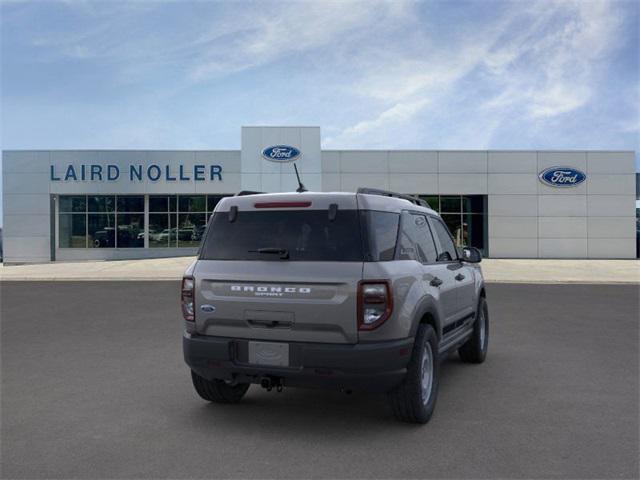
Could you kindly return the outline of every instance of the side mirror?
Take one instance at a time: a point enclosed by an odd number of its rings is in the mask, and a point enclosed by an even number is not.
[[[478,248],[465,246],[461,250],[461,258],[464,262],[473,263],[480,263],[482,259],[482,254]]]

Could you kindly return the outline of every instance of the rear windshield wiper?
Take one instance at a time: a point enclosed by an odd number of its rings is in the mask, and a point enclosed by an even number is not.
[[[249,250],[250,253],[273,254],[279,254],[281,259],[289,259],[289,253],[287,249],[275,247],[267,247],[265,248],[260,248],[256,250]]]

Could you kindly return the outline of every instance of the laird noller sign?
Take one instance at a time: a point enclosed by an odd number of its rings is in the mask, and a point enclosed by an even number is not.
[[[156,181],[164,180],[168,182],[213,181],[222,181],[222,166],[214,164],[210,165],[203,164],[186,167],[184,165],[132,164],[125,168],[115,164],[85,164],[77,165],[69,164],[60,170],[54,165],[50,165],[50,180],[56,182],[66,182],[87,181],[92,182],[117,181],[122,178],[131,182]]]

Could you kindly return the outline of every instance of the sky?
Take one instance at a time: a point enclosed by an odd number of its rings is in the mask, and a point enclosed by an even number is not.
[[[0,149],[239,149],[241,125],[320,125],[323,149],[611,149],[640,150],[640,2],[634,1],[376,1],[223,2],[44,0],[36,1],[0,0],[1,50],[1,106]]]

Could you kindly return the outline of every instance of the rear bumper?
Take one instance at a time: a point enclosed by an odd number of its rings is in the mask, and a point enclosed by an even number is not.
[[[197,335],[185,332],[183,339],[183,348],[185,361],[193,371],[204,378],[232,380],[243,383],[260,383],[260,379],[266,376],[277,377],[285,386],[320,387],[364,391],[387,391],[398,385],[405,376],[413,345],[413,338],[385,342],[365,343],[351,345],[295,342],[289,343],[289,367],[260,366],[248,363],[248,346],[249,340]]]

